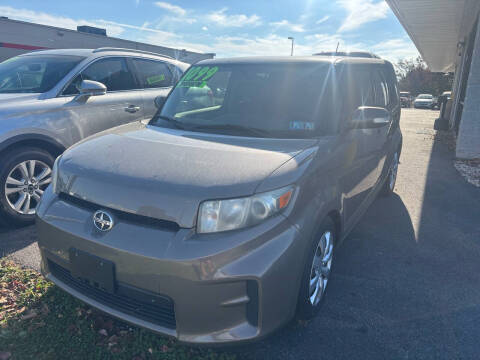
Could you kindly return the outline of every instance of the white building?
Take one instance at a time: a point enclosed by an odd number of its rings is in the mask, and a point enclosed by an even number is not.
[[[457,131],[456,157],[467,159],[480,158],[480,24],[479,20],[480,8],[480,0],[386,0],[389,5],[409,35],[431,70],[438,72],[455,72],[455,78],[453,88],[453,101],[450,119],[450,127]]]
[[[13,20],[0,16],[0,62],[9,58],[23,53],[41,49],[82,48],[94,48],[107,47],[126,48],[152,52],[166,55],[187,63],[194,63],[204,59],[213,58],[215,54],[206,54],[160,46],[153,45],[106,36],[106,32],[102,29],[90,28],[88,26],[86,30],[96,30],[99,34],[103,31],[105,35],[96,34],[25,22]]]

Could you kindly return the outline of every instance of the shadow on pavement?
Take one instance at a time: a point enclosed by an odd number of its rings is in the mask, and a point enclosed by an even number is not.
[[[433,145],[426,181],[420,221],[418,228],[418,249],[413,259],[419,266],[415,282],[421,281],[428,290],[423,292],[424,298],[416,300],[419,315],[421,309],[425,309],[422,319],[406,321],[399,336],[407,336],[411,341],[410,346],[412,350],[429,349],[429,353],[432,358],[460,358],[469,359],[478,358],[480,350],[480,296],[480,189],[466,182],[453,167],[454,155],[443,142],[436,140]]]

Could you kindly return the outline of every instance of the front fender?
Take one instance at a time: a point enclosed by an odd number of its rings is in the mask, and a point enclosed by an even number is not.
[[[25,133],[21,133],[18,131],[14,131],[11,133],[3,134],[0,138],[0,152],[13,145],[17,143],[24,143],[30,141],[42,142],[47,144],[58,150],[59,152],[63,152],[68,146],[63,142],[54,134],[48,132],[41,129],[28,129]]]

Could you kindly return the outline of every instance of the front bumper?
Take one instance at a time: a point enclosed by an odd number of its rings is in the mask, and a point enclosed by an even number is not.
[[[419,102],[415,102],[414,105],[415,108],[426,108],[431,109],[433,107],[433,103],[427,103]]]
[[[274,217],[259,225],[248,229],[223,233],[198,235],[191,229],[173,229],[150,226],[119,218],[111,231],[102,233],[95,229],[92,220],[93,211],[69,202],[53,194],[49,189],[45,193],[37,212],[37,224],[42,261],[42,271],[46,277],[77,298],[111,315],[131,323],[188,343],[220,343],[246,341],[265,336],[291,319],[295,312],[299,283],[303,267],[302,261],[307,243],[300,232],[283,216]],[[113,295],[81,284],[70,273],[69,251],[72,247],[115,263],[115,280],[118,289]]]

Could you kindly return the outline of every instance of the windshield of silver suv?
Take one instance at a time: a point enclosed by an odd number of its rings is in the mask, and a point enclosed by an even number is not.
[[[151,125],[179,128],[194,131],[261,137],[292,138],[304,138],[317,136],[325,133],[325,124],[333,109],[333,85],[334,71],[332,65],[323,63],[315,64],[300,63],[276,64],[217,64],[210,66],[201,64],[191,67],[179,82],[166,101],[162,109],[152,121]]]
[[[84,58],[77,56],[50,56],[34,56],[23,56],[15,57],[0,63],[0,93],[42,93],[50,90],[69,72]]]
[[[422,94],[418,96],[417,99],[426,99],[430,100],[434,97],[432,95],[426,94]]]

